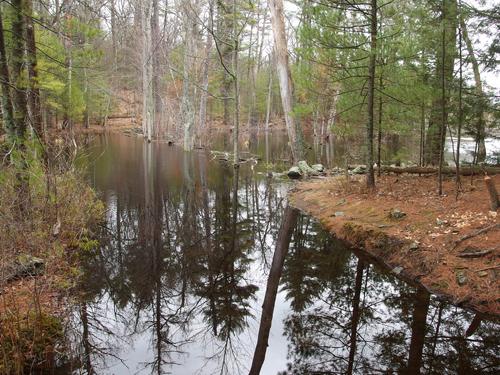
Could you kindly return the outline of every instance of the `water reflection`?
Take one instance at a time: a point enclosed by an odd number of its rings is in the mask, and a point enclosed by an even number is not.
[[[497,325],[483,320],[470,327],[474,314],[445,304],[376,269],[365,260],[356,257],[344,245],[327,234],[310,218],[297,214],[291,218],[289,209],[284,208],[286,185],[266,179],[262,164],[246,164],[237,170],[215,161],[205,152],[186,153],[165,144],[144,144],[141,140],[122,136],[104,136],[92,140],[88,148],[91,179],[107,203],[107,219],[99,248],[85,256],[80,305],[75,309],[71,342],[74,347],[75,373],[92,374],[216,374],[245,374],[250,370],[254,349],[264,355],[261,374],[412,373],[493,373],[498,371]],[[283,158],[282,140],[261,136],[254,142],[258,147],[254,150],[274,164]],[[260,339],[259,328],[262,314],[268,317],[268,338]],[[268,288],[276,295],[266,303]],[[281,277],[272,272],[275,261]],[[274,145],[260,150],[261,144]]]

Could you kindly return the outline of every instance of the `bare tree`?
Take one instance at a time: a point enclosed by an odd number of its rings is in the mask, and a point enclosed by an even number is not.
[[[289,62],[283,10],[283,0],[270,0],[269,4],[275,47],[275,56],[276,66],[280,87],[280,91],[285,121],[292,153],[292,159],[294,163],[303,159],[304,153],[302,139],[302,131],[300,125],[293,112],[294,107],[293,88],[293,84]]]

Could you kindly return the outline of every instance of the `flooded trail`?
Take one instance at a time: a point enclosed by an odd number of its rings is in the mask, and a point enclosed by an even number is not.
[[[146,144],[140,139],[118,135],[101,135],[89,141],[85,155],[89,178],[107,205],[107,220],[100,239],[101,246],[84,257],[80,305],[75,307],[68,330],[75,363],[74,374],[248,374],[255,352],[260,359],[251,373],[260,374],[377,373],[498,373],[498,325],[457,307],[444,303],[357,257],[341,242],[330,236],[311,218],[287,209],[286,196],[290,183],[266,178],[264,163],[245,164],[238,170],[212,159],[210,153],[199,151],[188,153],[162,143]],[[261,156],[271,165],[286,157],[286,143],[281,136],[258,137],[250,151]]]

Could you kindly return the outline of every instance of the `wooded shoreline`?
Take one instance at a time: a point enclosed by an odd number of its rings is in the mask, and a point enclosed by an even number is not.
[[[500,236],[499,220],[496,213],[488,213],[488,197],[481,179],[469,190],[462,193],[459,201],[454,202],[454,193],[440,197],[425,188],[435,184],[435,178],[399,175],[395,176],[383,176],[378,182],[380,187],[378,192],[367,194],[360,187],[360,182],[354,177],[348,192],[340,176],[320,180],[300,182],[290,194],[290,202],[292,206],[315,218],[338,239],[345,241],[357,255],[365,256],[414,286],[421,286],[433,294],[456,305],[476,311],[491,319],[500,319],[500,307],[496,293],[499,287],[498,276],[499,265],[496,260],[499,254],[498,240]],[[478,252],[475,258],[460,257],[470,251]],[[391,217],[394,209],[401,213],[399,218]],[[445,187],[451,189],[454,181],[445,181]],[[422,204],[423,197],[432,203]],[[495,176],[496,183],[500,183],[500,176]],[[388,204],[387,197],[393,202]]]

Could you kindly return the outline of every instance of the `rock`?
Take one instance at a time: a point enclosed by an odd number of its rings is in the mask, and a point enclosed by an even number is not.
[[[392,270],[394,274],[395,273],[397,275],[398,275],[403,271],[403,267],[399,266],[396,267]]]
[[[340,206],[345,204],[346,203],[347,203],[346,199],[344,198],[340,199],[336,204],[336,206]]]
[[[446,220],[442,220],[438,218],[436,220],[436,224],[440,226],[442,226],[448,224],[448,221]]]
[[[323,173],[325,170],[324,166],[321,164],[315,164],[310,167],[320,173]]]
[[[287,173],[288,177],[292,179],[297,179],[303,176],[302,175],[300,168],[296,166],[292,166]]]
[[[419,247],[419,242],[417,241],[415,241],[411,243],[409,247],[409,250],[417,250]]]
[[[468,281],[464,271],[462,270],[457,270],[455,274],[458,285],[461,286],[465,285],[467,282]]]
[[[334,214],[335,217],[342,217],[344,216],[344,212],[340,211],[336,211]]]
[[[267,175],[267,177],[271,178],[275,178],[277,179],[282,178],[287,175],[285,174],[287,173],[270,172],[268,172]]]
[[[6,283],[16,279],[31,276],[35,276],[43,274],[45,265],[45,263],[43,259],[29,255],[21,255],[12,263],[4,267],[4,269],[0,270],[0,284]]]
[[[389,214],[389,217],[393,219],[400,219],[406,216],[406,213],[405,213],[399,209],[395,208],[396,209],[392,209]]]
[[[359,166],[352,170],[353,175],[354,174],[362,174],[366,173],[366,168],[362,166]]]
[[[312,168],[308,165],[306,161],[302,160],[303,161],[299,161],[298,164],[297,164],[300,171],[303,175],[319,175],[319,172],[313,168]]]

